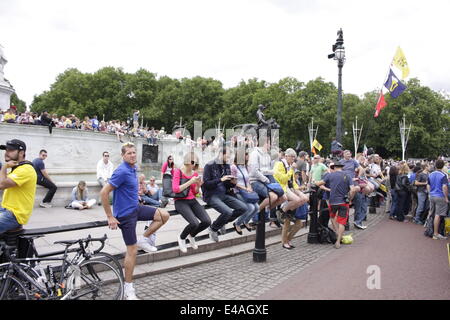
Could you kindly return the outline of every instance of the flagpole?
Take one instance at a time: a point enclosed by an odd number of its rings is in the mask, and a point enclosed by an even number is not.
[[[411,128],[411,123],[407,129],[406,127],[406,123],[405,114],[403,114],[403,125],[402,127],[402,122],[399,122],[400,132],[402,147],[402,161],[406,160],[405,159],[405,154],[408,141]]]
[[[352,123],[353,131],[354,145],[355,151],[354,155],[356,156],[362,132],[363,125],[362,127],[358,129],[358,118],[356,115],[355,119],[355,123]],[[358,132],[359,130],[359,134],[358,136]]]
[[[310,143],[310,149],[312,153],[313,144],[314,138],[315,140],[317,135],[318,129],[318,125],[315,130],[314,128],[314,124],[313,119],[312,117],[311,122],[308,126],[309,137]]]

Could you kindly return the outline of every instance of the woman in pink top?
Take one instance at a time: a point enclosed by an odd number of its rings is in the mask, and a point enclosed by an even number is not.
[[[172,174],[172,173],[174,166],[174,161],[172,156],[170,155],[169,155],[166,162],[162,165],[161,172],[161,180],[163,179],[163,175],[167,173],[168,174]]]
[[[195,170],[198,168],[198,157],[193,153],[189,153],[184,156],[184,166],[180,169],[173,170],[172,188],[173,192],[178,193],[188,188],[190,188],[188,196],[184,198],[175,198],[175,208],[177,212],[181,214],[188,224],[178,237],[179,248],[183,253],[187,253],[186,242],[186,238],[188,238],[192,248],[197,249],[198,247],[194,240],[196,235],[210,226],[211,220],[203,206],[196,200],[196,195],[199,191],[200,187],[203,183],[201,178]],[[180,179],[190,179],[185,183],[180,186]]]

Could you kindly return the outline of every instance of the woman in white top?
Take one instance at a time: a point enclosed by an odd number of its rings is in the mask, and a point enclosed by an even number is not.
[[[249,172],[247,167],[249,156],[247,152],[245,154],[245,164],[241,165],[237,164],[238,153],[236,154],[233,165],[231,165],[231,172],[233,176],[237,177],[237,182],[235,190],[237,198],[242,201],[247,205],[247,211],[236,220],[233,224],[235,230],[238,234],[242,235],[242,231],[241,226],[243,225],[249,231],[255,230],[249,224],[250,220],[259,212],[259,203],[249,203],[245,201],[243,197],[239,193],[239,188],[245,192],[253,192],[252,188],[249,181]]]
[[[95,199],[89,199],[88,193],[88,189],[86,186],[86,182],[84,181],[80,181],[77,186],[73,188],[72,193],[72,198],[71,207],[77,209],[81,210],[86,209],[90,209],[93,205],[97,204]]]

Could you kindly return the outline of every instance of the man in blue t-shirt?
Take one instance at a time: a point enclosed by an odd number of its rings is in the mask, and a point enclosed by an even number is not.
[[[355,191],[353,187],[353,182],[347,173],[343,171],[344,164],[337,162],[332,167],[335,171],[324,176],[321,181],[316,182],[316,186],[329,185],[330,192],[329,205],[330,217],[332,220],[333,227],[337,234],[337,240],[335,244],[335,248],[340,248],[340,244],[349,216],[349,202],[354,197]]]
[[[56,186],[49,176],[45,168],[44,160],[47,159],[48,154],[46,150],[42,149],[39,153],[39,157],[33,160],[32,163],[37,175],[37,184],[42,186],[48,189],[48,191],[44,198],[40,204],[40,207],[45,208],[50,208],[52,207],[51,203],[54,196],[57,190]]]
[[[449,199],[448,198],[448,179],[446,174],[442,170],[444,166],[444,160],[437,160],[435,164],[436,170],[429,175],[428,180],[428,186],[430,198],[430,214],[435,214],[434,221],[434,229],[433,239],[438,240],[443,240],[448,239],[440,234],[438,229],[441,217],[447,216]]]
[[[344,166],[342,171],[349,175],[350,178],[352,179],[360,175],[360,171],[363,170],[359,163],[354,159],[352,158],[352,154],[350,150],[345,150],[343,154],[344,158],[339,161],[340,164]],[[358,173],[356,176],[356,171],[358,171]]]
[[[125,272],[125,285],[124,289],[125,299],[130,300],[138,300],[135,294],[132,282],[138,247],[147,252],[153,252],[158,250],[150,244],[151,240],[149,237],[168,221],[169,217],[169,213],[163,209],[140,205],[138,199],[138,180],[136,172],[136,146],[130,142],[123,145],[121,150],[123,161],[113,173],[107,184],[103,187],[100,194],[103,207],[107,216],[109,228],[114,230],[120,227],[127,250],[124,262]],[[146,230],[142,238],[137,241],[136,230],[137,221],[149,221],[154,220]],[[113,215],[109,201],[109,194],[113,191]]]

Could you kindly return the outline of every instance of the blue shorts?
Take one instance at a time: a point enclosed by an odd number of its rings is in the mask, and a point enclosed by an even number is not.
[[[11,230],[15,229],[21,226],[17,221],[17,220],[14,214],[10,211],[2,207],[0,207],[0,234],[5,232]]]
[[[142,205],[138,205],[138,208],[130,214],[124,217],[116,218],[120,223],[118,226],[121,230],[124,241],[127,246],[136,244],[137,242],[136,229],[137,221],[146,221],[153,220],[156,212],[157,208]]]

